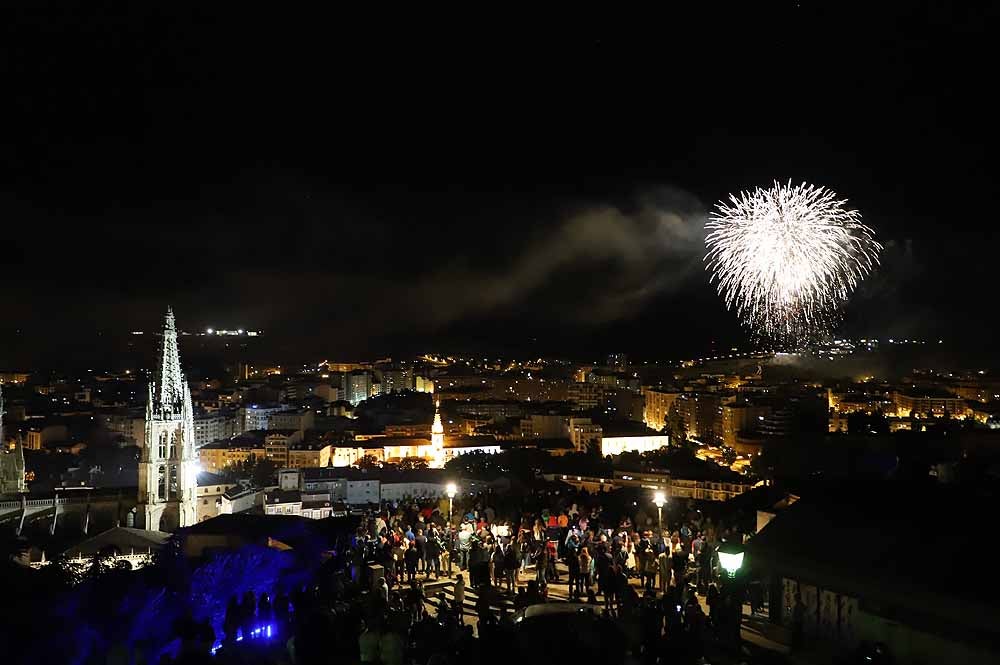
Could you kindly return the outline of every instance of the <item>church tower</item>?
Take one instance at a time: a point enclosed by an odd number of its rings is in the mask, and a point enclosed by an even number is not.
[[[21,445],[20,437],[15,438],[8,447],[4,434],[3,426],[4,406],[2,388],[0,383],[0,495],[12,495],[26,492],[24,455]]]
[[[181,370],[175,321],[172,309],[167,309],[158,361],[149,385],[145,427],[145,446],[142,451],[139,469],[138,519],[142,520],[141,527],[149,530],[170,531],[196,523],[197,461],[195,446],[192,403],[189,386]]]
[[[439,468],[443,467],[445,459],[444,446],[444,430],[440,413],[440,400],[435,402],[435,415],[431,431],[432,435],[431,440],[431,456],[432,460],[429,465],[434,468]]]

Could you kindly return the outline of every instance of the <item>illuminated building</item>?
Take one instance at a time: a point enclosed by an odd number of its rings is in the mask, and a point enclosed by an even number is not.
[[[142,449],[139,467],[138,516],[146,530],[170,531],[197,523],[196,499],[198,459],[196,455],[192,406],[189,386],[181,369],[173,311],[168,309],[165,319],[159,359],[153,379],[149,384],[146,419],[146,446]]]
[[[213,473],[203,473],[198,474],[197,503],[197,518],[199,522],[212,518],[221,513],[223,496],[230,488],[234,487],[235,483],[227,483],[219,476]]]
[[[330,465],[332,447],[330,444],[319,442],[303,442],[301,443],[291,444],[288,449],[287,468],[308,468],[317,467],[322,468]]]
[[[626,452],[633,452],[642,453],[654,451],[669,445],[669,436],[658,434],[648,434],[644,435],[604,436],[601,440],[601,456],[616,456]]]
[[[606,365],[609,369],[619,372],[625,372],[628,368],[628,362],[627,355],[622,353],[612,353],[607,356]]]
[[[595,384],[603,386],[607,388],[615,388],[622,385],[622,377],[621,373],[612,370],[596,369],[587,374],[587,383]]]
[[[268,430],[270,417],[274,414],[281,412],[289,408],[287,406],[279,404],[251,404],[241,408],[241,431]]]
[[[412,371],[408,368],[393,368],[382,371],[382,375],[383,393],[387,394],[389,393],[413,390],[414,386]]]
[[[414,379],[414,389],[416,392],[429,393],[435,393],[435,383],[432,379],[422,376],[416,376]]]
[[[359,369],[350,372],[346,377],[347,384],[346,389],[347,395],[347,399],[353,406],[357,406],[361,402],[369,399],[372,395],[373,382],[371,373],[367,370]]]
[[[418,437],[427,438],[431,436],[431,425],[426,423],[414,423],[392,424],[386,425],[384,432],[387,437]]]
[[[741,450],[742,444],[740,440],[740,435],[754,434],[759,432],[765,418],[771,414],[772,408],[767,405],[757,405],[744,402],[737,402],[721,405],[721,444],[736,449],[739,453],[748,452],[756,452],[756,449],[750,450]]]
[[[360,460],[366,456],[370,456],[379,462],[385,461],[385,448],[380,445],[369,442],[363,442],[367,445],[353,445],[349,446],[339,445],[332,448],[330,462],[331,466],[338,467],[347,467],[357,464]],[[427,439],[421,439],[422,441],[427,442]]]
[[[892,393],[893,402],[896,408],[896,414],[900,417],[916,416],[925,417],[942,417],[946,414],[953,418],[965,418],[970,412],[965,400],[947,391],[936,389],[918,389],[907,392],[897,390]]]
[[[302,511],[302,500],[301,493],[296,490],[291,491],[273,490],[264,493],[264,511],[266,515],[291,515],[300,516]]]
[[[583,452],[602,449],[603,429],[601,425],[595,424],[588,418],[569,418],[567,422],[567,428],[569,437],[574,449],[578,452]]]
[[[698,440],[704,443],[714,443],[716,428],[716,423],[720,413],[721,399],[719,395],[708,393],[685,393],[678,396],[674,403],[685,427],[688,438]]]
[[[431,468],[440,468],[448,461],[458,456],[471,453],[496,454],[502,451],[495,437],[491,436],[454,436],[445,438],[443,453],[440,464],[430,463]]]
[[[668,421],[668,415],[673,404],[680,392],[664,391],[660,389],[646,386],[642,391],[644,402],[643,420],[646,426],[656,431],[662,431]]]
[[[590,476],[579,476],[547,473],[542,476],[547,480],[560,481],[578,489],[584,489],[590,492],[610,491],[621,487],[636,488],[651,493],[655,491],[663,491],[668,499],[689,499],[719,501],[727,501],[753,488],[751,484],[740,480],[737,474],[722,475],[717,479],[698,479],[675,477],[668,473],[616,471],[613,478],[601,478]]]
[[[268,420],[268,429],[272,429],[302,431],[313,428],[315,421],[315,413],[310,409],[292,410],[282,411],[271,414]]]
[[[224,492],[221,501],[220,514],[233,514],[245,512],[252,510],[262,501],[264,491],[244,485],[235,485]]]
[[[573,402],[577,410],[586,411],[598,408],[603,405],[604,398],[605,386],[601,384],[589,381],[569,384],[567,391],[567,397],[568,401]]]
[[[232,411],[215,410],[210,412],[202,413],[194,415],[195,439],[195,444],[197,448],[212,442],[233,437],[237,432],[237,417]]]

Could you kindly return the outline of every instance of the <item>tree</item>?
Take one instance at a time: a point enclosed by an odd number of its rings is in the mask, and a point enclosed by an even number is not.
[[[363,469],[368,469],[368,470],[381,468],[381,465],[376,457],[370,454],[367,454],[360,458],[356,464],[358,468]]]
[[[408,457],[401,460],[399,464],[399,469],[405,471],[414,470],[427,469],[428,465],[425,459],[418,457]]]
[[[678,446],[685,446],[687,443],[687,431],[685,423],[676,405],[672,404],[668,412],[667,421],[665,428],[668,432],[672,444]]]
[[[722,446],[722,461],[728,466],[730,466],[737,461],[737,453],[734,448],[727,446]]]
[[[274,484],[276,479],[277,465],[272,461],[266,458],[257,461],[253,468],[251,477],[254,485],[257,487],[264,487]]]

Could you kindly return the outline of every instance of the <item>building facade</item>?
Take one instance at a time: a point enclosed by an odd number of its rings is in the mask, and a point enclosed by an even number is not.
[[[645,453],[660,449],[669,445],[669,435],[652,435],[622,436],[603,437],[600,444],[602,456],[615,456],[627,452]]]
[[[135,412],[130,410],[105,414],[101,416],[102,423],[108,431],[121,435],[126,442],[141,448],[145,446],[145,424],[144,413]]]
[[[599,407],[603,404],[604,398],[605,386],[599,383],[589,382],[576,382],[569,385],[567,391],[567,399],[574,404],[577,410],[584,411],[595,409]]]
[[[194,415],[195,445],[197,449],[212,442],[230,438],[238,433],[237,418],[235,414],[229,411],[219,410]]]
[[[278,404],[251,404],[241,409],[241,432],[256,430],[265,430],[269,428],[270,417],[274,414],[285,410],[285,406]]]
[[[662,431],[667,424],[670,410],[680,393],[660,390],[656,388],[646,387],[641,390],[644,397],[644,405],[643,418],[646,426],[657,431]]]
[[[355,370],[349,373],[346,378],[347,386],[347,399],[353,406],[357,406],[361,402],[367,400],[372,394],[372,378],[371,373],[367,370]]]

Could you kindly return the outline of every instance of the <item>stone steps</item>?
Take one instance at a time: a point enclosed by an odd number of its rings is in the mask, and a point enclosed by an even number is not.
[[[424,591],[428,602],[432,602],[439,593],[443,592],[447,600],[454,602],[454,578],[444,578],[439,580],[431,580],[423,584]],[[548,602],[565,602],[569,600],[565,574],[562,583],[553,582],[548,585]],[[498,610],[514,611],[513,595],[507,593],[505,587],[497,593],[497,602],[491,603],[491,608]],[[474,613],[479,595],[474,588],[466,586],[463,607],[465,611]],[[516,588],[526,588],[527,577],[517,583]]]

